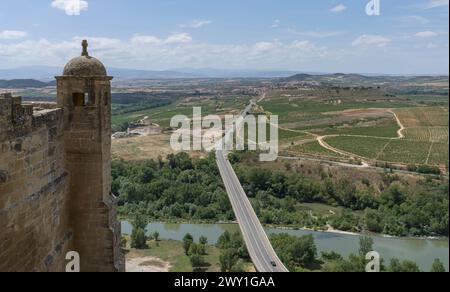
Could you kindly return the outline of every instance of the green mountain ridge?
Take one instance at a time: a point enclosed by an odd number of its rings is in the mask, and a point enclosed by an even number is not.
[[[50,86],[55,86],[57,82],[53,81],[49,82],[44,82],[32,79],[14,79],[12,80],[0,80],[0,88],[12,89],[12,88],[16,89],[31,88],[42,88]]]

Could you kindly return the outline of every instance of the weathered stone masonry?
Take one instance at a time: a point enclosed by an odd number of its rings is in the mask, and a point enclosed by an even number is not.
[[[64,75],[57,78],[57,103],[41,103],[27,104],[22,102],[20,97],[14,97],[9,94],[0,95],[0,271],[64,271],[66,263],[65,256],[68,251],[76,251],[80,253],[82,271],[103,272],[124,271],[124,261],[119,247],[120,237],[120,226],[116,218],[116,200],[111,194],[110,159],[111,137],[111,91],[110,82],[112,78],[107,76],[106,70],[100,62],[87,54],[87,45],[85,42],[83,55],[70,61],[64,71]]]

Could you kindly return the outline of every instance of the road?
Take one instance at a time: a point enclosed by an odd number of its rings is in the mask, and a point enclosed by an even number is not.
[[[220,150],[216,150],[216,157],[219,170],[231,203],[250,256],[255,267],[258,272],[288,272],[288,271],[275,252],[245,192],[229,161],[227,152]],[[246,108],[240,116],[245,117],[255,103],[252,101]],[[225,141],[233,140],[234,133],[234,129],[225,134]],[[236,129],[240,126],[240,121],[236,118]]]
[[[260,222],[255,213],[248,198],[239,181],[226,155],[223,151],[217,151],[217,161],[219,169],[234,211],[247,247],[248,251],[257,271],[262,272],[289,272],[287,270],[276,254]]]

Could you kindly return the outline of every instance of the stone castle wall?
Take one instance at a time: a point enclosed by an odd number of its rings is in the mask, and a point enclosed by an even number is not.
[[[65,256],[68,251],[76,251],[80,254],[81,264],[81,271],[96,272],[124,271],[124,263],[120,248],[120,227],[116,215],[116,200],[111,194],[110,158],[111,138],[111,127],[110,90],[109,79],[93,82],[82,80],[58,78],[58,103],[22,103],[21,98],[5,94],[0,95],[0,272],[7,271],[65,271],[66,260]],[[95,97],[95,103],[75,108],[72,102],[72,92],[85,92],[89,90],[90,98]]]
[[[57,77],[57,103],[22,103],[21,97],[14,97],[10,94],[0,94],[0,271],[65,271],[67,251],[78,252],[80,259],[79,266],[81,272],[121,272],[125,270],[124,258],[120,246],[120,224],[117,219],[117,200],[111,193],[111,81],[113,77],[107,75],[106,69],[102,63],[88,54],[88,41],[82,40],[82,54],[68,62],[64,69],[63,75]]]
[[[33,105],[22,104],[20,97],[13,97],[8,94],[0,95],[0,271],[64,271],[65,263],[65,254],[73,248],[72,243],[73,234],[69,224],[69,193],[70,177],[66,169],[66,157],[64,145],[63,112],[53,104],[48,104],[44,107]]]
[[[71,220],[74,233],[74,243],[82,259],[81,268],[85,271],[111,272],[124,269],[120,256],[115,253],[120,250],[119,245],[120,228],[116,218],[116,200],[111,194],[111,129],[110,78],[89,78],[57,77],[58,97],[58,105],[67,110],[65,136],[67,170],[71,173],[70,196],[72,200],[71,209]],[[84,93],[86,98],[84,106],[73,104],[73,93]]]

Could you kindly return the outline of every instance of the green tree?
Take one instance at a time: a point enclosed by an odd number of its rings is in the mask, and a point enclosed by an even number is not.
[[[446,271],[444,264],[438,259],[435,259],[432,266],[431,272],[436,273],[445,273]]]
[[[140,249],[144,249],[148,246],[146,244],[147,238],[145,234],[145,230],[139,227],[133,229],[131,237],[131,247],[133,248]]]
[[[132,222],[133,228],[133,230],[131,236],[131,247],[134,248],[140,249],[144,249],[147,247],[146,242],[148,239],[146,235],[146,230],[145,230],[147,223],[146,217],[142,215],[138,212],[134,217],[133,224]]]
[[[209,244],[208,243],[208,239],[204,236],[201,236],[199,239],[199,243],[205,245]]]
[[[234,265],[237,263],[238,259],[236,255],[234,250],[230,249],[224,249],[226,250],[222,250],[221,255],[220,253],[219,261],[221,269],[221,272],[228,272],[232,271]]]
[[[200,270],[200,268],[204,267],[206,264],[203,256],[199,254],[193,254],[189,257],[192,266],[194,270],[195,271],[196,271]]]
[[[271,241],[275,250],[284,264],[285,264],[290,271],[294,271],[298,268],[307,268],[312,266],[316,263],[317,259],[317,249],[312,235],[308,236],[299,237],[291,236],[287,234],[279,234],[271,236]]]
[[[344,265],[345,261],[341,259],[342,260],[327,261],[322,267],[321,271],[327,273],[342,273],[347,272]]]
[[[415,263],[411,261],[405,261],[401,262],[400,260],[393,258],[395,259],[392,259],[389,266],[387,270],[389,272],[399,273],[400,272],[408,273],[413,272],[420,272],[420,270],[416,263]]]
[[[122,235],[121,237],[120,246],[122,248],[126,248],[127,246],[127,239],[126,237]]]
[[[228,247],[231,240],[231,234],[227,229],[218,239],[217,244],[216,246],[221,249],[224,249]]]
[[[371,237],[360,237],[359,240],[359,255],[363,257],[365,257],[369,252],[373,251],[374,241]]]
[[[194,242],[193,236],[190,234],[188,233],[184,236],[183,241],[183,246],[186,255],[189,255],[189,253],[191,246]]]
[[[190,255],[199,254],[201,255],[200,245],[193,242],[190,246],[188,254]]]
[[[245,272],[244,264],[243,260],[238,260],[237,263],[234,264],[231,269],[230,272],[235,273],[241,273]]]
[[[383,223],[382,225],[383,220],[381,212],[374,210],[370,209],[366,209],[366,210],[364,214],[364,218],[365,224],[367,229],[372,232],[379,233],[383,232]]]
[[[338,261],[343,260],[343,256],[333,251],[331,252],[322,252],[321,257],[323,260],[330,261]]]
[[[133,220],[133,228],[140,228],[145,230],[145,229],[147,226],[148,222],[145,216],[141,214],[139,212],[135,214]]]
[[[159,236],[160,236],[159,232],[155,231],[153,234],[153,238],[156,242],[157,241],[159,240]]]

